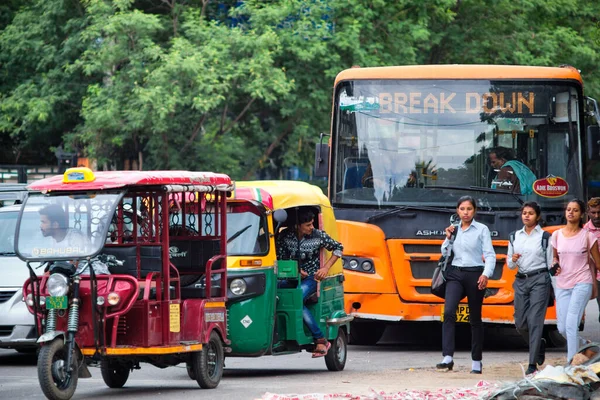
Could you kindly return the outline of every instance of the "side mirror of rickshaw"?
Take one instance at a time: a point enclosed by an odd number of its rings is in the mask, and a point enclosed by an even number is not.
[[[283,209],[278,209],[273,212],[273,218],[276,223],[275,231],[278,231],[282,224],[286,221],[288,217],[287,212]]]

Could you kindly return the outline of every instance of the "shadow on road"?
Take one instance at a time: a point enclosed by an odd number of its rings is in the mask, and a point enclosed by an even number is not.
[[[2,350],[0,353],[0,365],[25,366],[35,366],[37,363],[37,355],[34,353],[20,353],[16,351],[12,350]]]

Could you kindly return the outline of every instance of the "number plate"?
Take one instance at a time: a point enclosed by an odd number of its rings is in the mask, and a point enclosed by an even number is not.
[[[68,300],[67,296],[50,296],[46,298],[46,308],[49,309],[67,309],[68,305]]]
[[[469,322],[469,306],[466,304],[459,304],[457,309],[456,316],[456,322],[467,323]],[[444,312],[444,308],[442,305],[441,310],[441,320],[443,321]]]

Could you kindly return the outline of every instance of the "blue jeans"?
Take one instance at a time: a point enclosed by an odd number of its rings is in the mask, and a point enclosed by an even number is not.
[[[592,293],[592,284],[588,283],[579,283],[570,289],[564,289],[556,288],[555,292],[556,298],[556,305],[557,321],[559,333],[567,339],[567,360],[570,362],[584,341],[579,336],[578,330],[580,322],[588,302]]]
[[[322,339],[324,336],[316,320],[306,305],[303,305],[303,320],[311,332],[314,339]],[[317,287],[317,283],[315,280],[313,275],[312,275],[302,279],[301,284],[303,304],[309,296],[316,292]],[[295,281],[282,280],[278,284],[278,288],[291,288],[296,287]]]

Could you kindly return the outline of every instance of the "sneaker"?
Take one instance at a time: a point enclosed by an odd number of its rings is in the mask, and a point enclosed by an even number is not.
[[[536,365],[534,364],[529,364],[528,368],[525,373],[525,375],[529,375],[533,374],[538,371]]]
[[[537,365],[541,365],[544,364],[545,360],[546,342],[547,341],[543,338],[542,337],[540,344],[537,360],[536,359]]]

